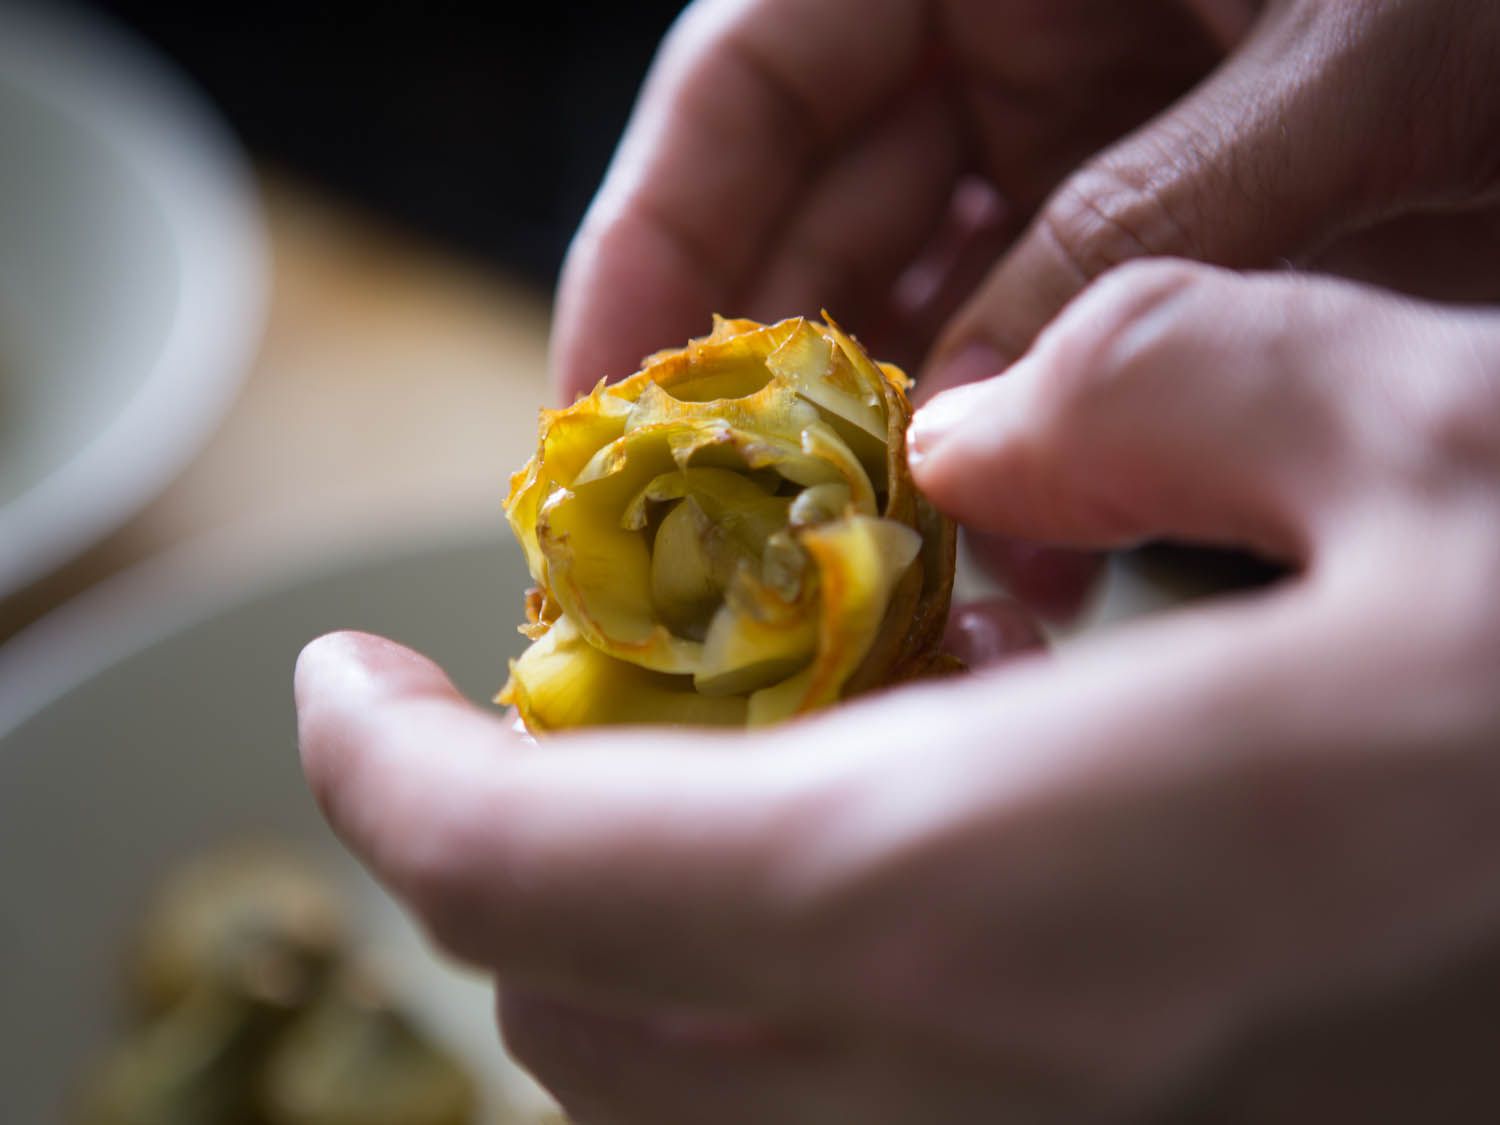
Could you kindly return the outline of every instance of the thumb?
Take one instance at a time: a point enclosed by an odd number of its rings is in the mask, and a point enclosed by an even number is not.
[[[1140,262],[1112,272],[1070,305],[1023,360],[1002,377],[946,391],[917,413],[908,450],[917,483],[936,505],[971,527],[1048,543],[1113,548],[1164,535],[1257,550],[1270,557],[1304,562],[1325,513],[1334,510],[1343,465],[1352,457],[1357,427],[1344,400],[1363,372],[1380,371],[1379,335],[1399,307],[1346,286],[1270,276],[1248,277],[1179,262]]]
[[[1200,86],[1156,119],[1089,161],[1056,189],[1012,248],[943,330],[921,382],[921,399],[952,386],[993,375],[1024,353],[1037,333],[1090,281],[1124,261],[1153,256],[1174,256],[1245,269],[1301,258],[1337,236],[1443,194],[1442,171],[1454,155],[1429,139],[1435,106],[1418,102],[1410,95],[1414,85],[1443,92],[1456,83],[1431,57],[1452,52],[1412,48],[1463,19],[1451,13],[1412,14],[1399,4],[1353,19],[1346,5],[1290,2],[1271,5],[1243,46]]]

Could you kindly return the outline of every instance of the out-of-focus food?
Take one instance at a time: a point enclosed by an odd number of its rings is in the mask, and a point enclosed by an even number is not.
[[[333,991],[277,1042],[267,1061],[262,1092],[268,1118],[281,1125],[465,1125],[474,1119],[474,1086],[460,1067],[419,1032],[385,992],[379,980],[367,972],[348,971]]]
[[[954,528],[917,493],[906,463],[907,379],[895,366],[875,363],[857,342],[826,317],[822,324],[798,317],[769,326],[717,317],[711,335],[648,358],[640,372],[612,386],[602,383],[567,409],[542,412],[537,453],[512,479],[505,508],[536,584],[526,601],[528,649],[512,666],[499,702],[513,704],[532,733],[593,724],[656,722],[741,726],[775,722],[887,684],[951,669],[938,650],[955,572]]]
[[[306,865],[280,852],[237,849],[196,860],[166,882],[145,916],[127,975],[136,1023],[91,1075],[82,1095],[78,1125],[470,1125],[477,1111],[474,1083],[456,1062],[401,1012],[374,971],[353,961],[343,905],[331,888]]]
[[[228,850],[198,858],[173,874],[159,891],[144,918],[131,971],[131,988],[144,1014],[159,1014],[183,1000],[197,986],[209,981],[245,994],[279,994],[290,1004],[308,1003],[347,944],[347,926],[342,905],[326,883],[297,858],[280,852],[260,848]]]
[[[100,1067],[91,1082],[80,1119],[85,1125],[268,1125],[269,1120],[259,1112],[260,1065],[272,1041],[294,1016],[291,1010],[204,987],[165,1014],[128,1035]]]

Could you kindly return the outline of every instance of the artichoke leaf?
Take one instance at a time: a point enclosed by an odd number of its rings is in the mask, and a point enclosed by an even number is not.
[[[807,401],[792,384],[779,379],[744,400],[681,404],[654,383],[643,390],[626,428],[627,434],[667,426],[677,426],[674,446],[680,464],[686,466],[699,450],[716,443],[746,450],[752,441],[757,442],[756,467],[779,467],[793,449],[830,462],[849,485],[862,510],[875,513],[875,480],[883,487],[887,473],[884,444],[887,426],[883,416],[879,418],[879,437],[843,423],[836,412],[827,416]],[[827,472],[800,466],[781,472],[785,478],[806,485],[808,475]],[[598,468],[589,468],[580,479],[586,479],[603,470],[609,458],[600,456]],[[807,328],[818,341],[824,338]]]
[[[847,486],[835,482],[808,488],[799,494],[792,503],[788,516],[789,525],[793,528],[801,528],[828,522],[850,513],[851,496]]]
[[[825,311],[824,320],[833,338],[847,359],[865,380],[878,387],[884,400],[887,425],[885,444],[887,494],[882,515],[909,525],[915,522],[915,488],[906,465],[906,430],[911,413],[905,392],[909,381],[900,369],[891,364],[877,364]]]
[[[667,423],[713,423],[794,440],[802,429],[820,419],[818,411],[788,387],[779,383],[769,382],[757,392],[742,398],[704,402],[681,402],[655,383],[648,386],[634,405],[623,432],[628,432]]]
[[[688,500],[677,505],[664,518],[657,532],[651,560],[651,590],[652,602],[661,618],[675,634],[693,639],[701,639],[711,618],[722,598],[722,586],[715,578],[713,562],[706,548],[705,537],[711,529],[707,517],[695,502]]]
[[[523,551],[531,578],[540,586],[545,587],[547,583],[546,559],[540,547],[537,524],[540,508],[550,490],[550,483],[542,467],[542,460],[538,457],[530,461],[526,467],[511,477],[510,490],[505,502],[506,516],[514,534]]]
[[[687,348],[660,352],[648,359],[642,374],[683,402],[706,402],[743,397],[772,378],[764,360],[778,348],[792,330],[794,322],[786,321],[770,325],[716,317],[710,336],[692,341]]]
[[[788,530],[780,530],[768,538],[761,562],[761,580],[786,603],[797,602],[804,594],[804,579],[808,564],[807,554]]]
[[[552,481],[564,487],[570,486],[598,449],[620,437],[625,431],[633,405],[600,386],[590,395],[564,410],[543,411],[540,459]]]
[[[869,475],[853,452],[826,424],[816,420],[791,439],[738,429],[710,420],[662,424],[626,434],[616,446],[664,437],[673,462],[680,468],[724,468],[740,472],[773,469],[784,479],[802,487],[840,481],[848,485],[858,510],[871,514],[876,512],[876,497]],[[605,449],[596,458],[598,476],[621,472],[629,458]],[[596,470],[592,467],[579,476],[579,483],[595,480]],[[639,479],[639,473],[632,472],[632,480]]]
[[[751,694],[748,717],[752,726],[770,723],[836,701],[845,682],[864,659],[881,628],[891,593],[921,551],[921,535],[910,527],[884,519],[857,515],[801,531],[799,540],[811,556],[819,576],[820,599],[817,650],[813,663],[795,676]]]
[[[835,342],[804,320],[799,319],[794,330],[777,350],[765,360],[767,368],[800,396],[814,405],[842,418],[883,443],[886,435],[886,417],[885,402],[879,387],[854,366]]]
[[[801,438],[802,449],[807,455],[839,466],[841,480],[850,488],[852,505],[861,513],[875,515],[878,511],[873,484],[862,463],[846,443],[830,425],[820,422],[804,429]],[[797,481],[810,487],[822,482],[815,480]]]
[[[674,633],[701,640],[713,611],[743,566],[760,564],[771,536],[786,526],[790,499],[767,495],[761,487],[741,474],[719,469],[690,469],[656,478],[632,502],[622,523],[634,527],[646,527],[648,503],[675,504],[660,523],[652,548],[652,598],[658,612]]]
[[[738,694],[755,691],[793,675],[810,662],[816,650],[819,622],[808,590],[798,590],[802,596],[786,599],[772,586],[756,578],[747,564],[743,566],[728,590],[723,602],[714,616],[705,639],[702,662],[694,678],[695,688],[706,695]]]
[[[552,592],[565,617],[571,618],[591,641],[605,651],[654,670],[672,673],[690,673],[697,668],[701,647],[695,642],[675,636],[655,617],[652,593],[652,556],[644,533],[620,527],[619,506],[612,502],[612,479],[606,478],[595,485],[557,491],[544,507],[539,520],[539,540],[547,560]]]
[[[547,565],[537,537],[537,517],[543,504],[557,485],[568,486],[599,447],[622,435],[631,406],[605,389],[602,383],[567,410],[542,410],[539,423],[538,451],[525,468],[511,477],[505,508],[509,522],[524,551],[532,578],[545,587]]]
[[[722,534],[742,546],[744,556],[759,556],[769,536],[786,525],[791,499],[768,494],[760,485],[743,474],[723,469],[695,467],[658,476],[648,483],[627,506],[621,525],[634,528],[646,527],[646,507],[650,502],[663,503],[691,498],[707,518],[722,530]]]
[[[514,705],[528,729],[535,733],[589,725],[670,722],[717,726],[744,726],[747,702],[741,697],[712,698],[695,693],[690,677],[660,674],[610,656],[589,643],[569,618],[562,617],[510,666],[510,680],[496,700],[503,705]]]
[[[798,395],[816,407],[824,422],[832,428],[856,455],[879,490],[885,491],[887,474],[886,455],[889,408],[885,396],[884,378],[873,384],[867,373],[856,368],[836,342],[803,319],[796,330],[766,362],[778,380],[795,389]]]

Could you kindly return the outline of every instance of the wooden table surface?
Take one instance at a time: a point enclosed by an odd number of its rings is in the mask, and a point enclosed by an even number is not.
[[[0,643],[70,597],[115,573],[194,541],[214,539],[267,564],[365,540],[470,524],[500,526],[507,476],[531,451],[538,407],[544,399],[549,295],[402,232],[283,178],[268,176],[262,186],[274,264],[271,304],[262,349],[231,412],[204,450],[152,504],[84,557],[0,604]]]

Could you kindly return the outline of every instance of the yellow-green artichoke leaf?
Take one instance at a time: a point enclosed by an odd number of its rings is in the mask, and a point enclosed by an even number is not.
[[[620,527],[621,504],[612,502],[612,478],[555,493],[539,516],[539,541],[547,560],[551,589],[564,615],[594,644],[606,652],[634,662],[646,668],[667,673],[692,673],[698,666],[702,647],[696,642],[676,636],[657,618],[652,596],[652,558],[644,532]]]
[[[802,319],[797,328],[765,362],[778,381],[795,389],[798,395],[817,408],[822,418],[854,452],[879,490],[885,491],[887,475],[886,448],[889,425],[884,375],[877,372],[879,385],[872,381],[867,371],[855,367],[828,329],[821,329]]]
[[[665,675],[610,656],[592,645],[566,616],[561,618],[511,665],[510,679],[496,702],[515,706],[527,729],[536,734],[582,726],[671,722],[712,726],[744,726],[748,705],[743,697],[713,698],[696,693],[690,677]]]
[[[755,692],[750,699],[749,721],[753,725],[768,724],[830,703],[839,698],[845,683],[864,659],[884,621],[891,592],[907,572],[921,550],[921,536],[913,528],[884,519],[857,515],[803,531],[800,541],[812,557],[819,573],[820,617],[816,657],[809,668],[781,683]]]
[[[817,649],[818,619],[808,596],[788,601],[775,589],[754,577],[747,565],[741,570],[711,622],[705,641],[701,665],[694,678],[695,688],[706,695],[740,694],[757,691],[795,674],[810,663]]]

